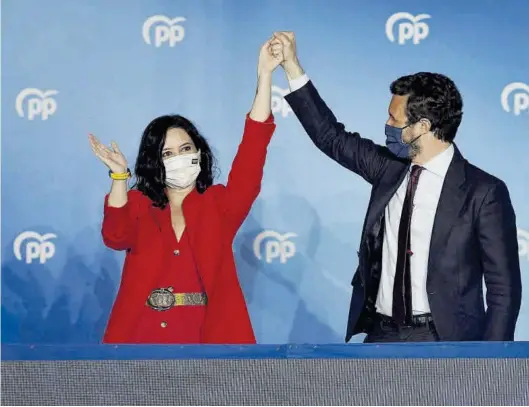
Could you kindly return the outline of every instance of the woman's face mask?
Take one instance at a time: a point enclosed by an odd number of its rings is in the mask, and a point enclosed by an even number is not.
[[[165,182],[167,187],[183,189],[187,188],[195,182],[200,172],[200,151],[196,152],[198,153],[177,155],[163,160],[166,176]]]

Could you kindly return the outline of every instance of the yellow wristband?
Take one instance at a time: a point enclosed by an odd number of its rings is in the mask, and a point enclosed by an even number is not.
[[[109,171],[109,176],[114,180],[127,180],[131,175],[130,171],[128,168],[126,173],[114,173],[111,171]]]

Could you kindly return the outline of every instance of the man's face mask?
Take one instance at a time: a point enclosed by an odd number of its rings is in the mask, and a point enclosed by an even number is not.
[[[412,146],[424,133],[414,138],[409,142],[404,142],[402,138],[403,130],[407,128],[412,125],[408,125],[402,128],[395,127],[390,125],[386,124],[385,129],[386,141],[386,145],[391,152],[397,157],[406,159],[410,157],[411,150]]]

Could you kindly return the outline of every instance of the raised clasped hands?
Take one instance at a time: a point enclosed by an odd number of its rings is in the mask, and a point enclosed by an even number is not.
[[[269,73],[276,69],[280,64],[285,68],[297,63],[295,44],[295,37],[293,32],[282,31],[280,32],[274,32],[272,37],[268,40],[265,43],[261,48],[259,59],[259,73]]]
[[[295,79],[301,76],[304,72],[297,58],[296,44],[295,33],[288,31],[279,31],[273,33],[273,38],[271,42],[271,45],[282,58],[281,65],[285,71],[289,80]]]
[[[282,56],[282,60],[281,65],[285,65],[297,62],[296,61],[296,49],[295,36],[293,32],[283,31],[273,32],[273,38],[271,42],[272,46],[280,52]],[[280,44],[280,48],[275,47]]]

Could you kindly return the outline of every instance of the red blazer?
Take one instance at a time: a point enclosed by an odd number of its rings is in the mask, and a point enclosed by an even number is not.
[[[232,246],[235,235],[248,214],[260,191],[268,145],[275,128],[272,114],[264,123],[254,121],[247,116],[242,140],[232,166],[226,185],[213,185],[202,194],[194,190],[184,199],[183,208],[189,240],[208,299],[202,334],[202,343],[219,344],[255,344],[255,338],[243,294],[237,277]],[[167,256],[172,256],[171,249],[165,249],[162,228],[172,226],[163,221],[163,211],[153,206],[151,200],[138,191],[132,189],[128,194],[128,203],[122,208],[108,207],[108,194],[105,200],[102,234],[105,245],[116,250],[127,250],[120,286],[103,339],[104,343],[131,343],[130,339],[137,322],[136,318],[144,307],[148,296],[155,287],[156,275],[166,272]]]

